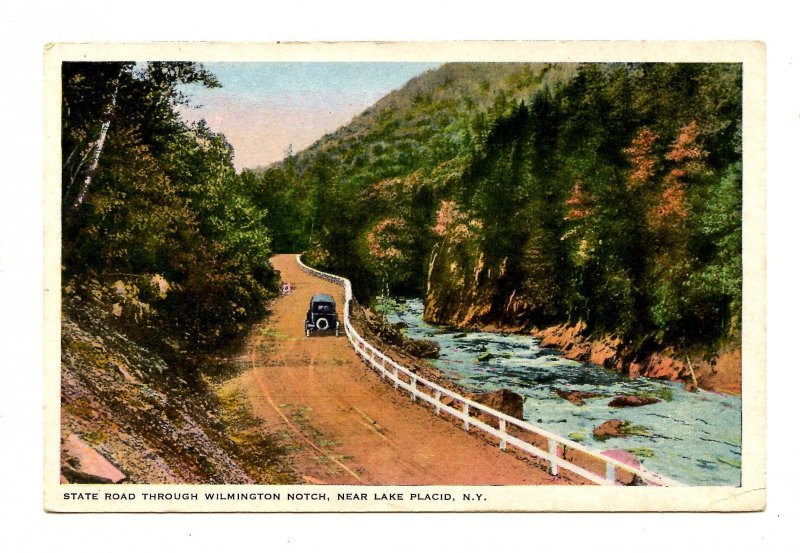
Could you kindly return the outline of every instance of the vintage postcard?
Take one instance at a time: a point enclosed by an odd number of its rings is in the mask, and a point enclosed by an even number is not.
[[[259,511],[270,512],[461,511],[753,511],[765,507],[765,53],[763,44],[740,42],[451,42],[441,43],[228,44],[55,44],[46,46],[46,273],[45,508],[52,511]]]

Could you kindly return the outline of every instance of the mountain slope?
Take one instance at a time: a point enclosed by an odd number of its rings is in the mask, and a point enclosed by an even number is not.
[[[583,339],[607,336],[620,344],[610,365],[633,368],[653,352],[712,361],[728,350],[740,347],[741,309],[741,66],[734,64],[661,64],[448,64],[411,80],[405,87],[386,96],[345,127],[252,180],[255,201],[273,216],[277,249],[305,250],[309,262],[349,277],[362,301],[381,293],[426,296],[426,320],[458,327],[500,326],[521,331],[564,324],[580,326]]]

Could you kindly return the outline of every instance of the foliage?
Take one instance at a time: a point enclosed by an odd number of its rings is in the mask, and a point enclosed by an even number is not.
[[[232,149],[222,136],[211,132],[203,122],[189,126],[179,118],[176,107],[187,100],[178,92],[178,83],[200,82],[208,86],[219,86],[215,78],[196,63],[64,63],[63,70],[62,150],[64,154],[63,199],[63,263],[65,276],[145,281],[157,274],[169,291],[148,297],[155,314],[139,332],[155,341],[171,344],[171,348],[189,352],[217,345],[241,332],[249,321],[261,314],[274,286],[274,274],[268,263],[271,238],[266,221],[269,212],[252,200],[245,179],[236,176],[232,163]],[[86,158],[98,152],[97,134],[105,122],[108,130],[85,201],[77,206],[73,201],[77,192],[75,184],[86,178]]]
[[[489,301],[484,322],[503,322],[518,326],[584,320],[591,331],[612,333],[638,344],[687,347],[735,338],[741,315],[741,66],[731,64],[450,64],[411,81],[405,88],[384,98],[346,127],[269,171],[285,175],[280,194],[303,209],[275,233],[305,237],[284,247],[306,247],[320,263],[353,279],[356,292],[370,297],[387,285],[392,292],[402,294],[447,292],[438,309],[459,301]],[[486,291],[481,298],[456,292],[476,283]]]
[[[640,346],[691,348],[736,339],[741,325],[741,65],[726,64],[446,64],[385,97],[342,129],[263,171],[234,174],[229,144],[202,124],[188,126],[176,114],[178,83],[193,81],[216,87],[216,80],[197,64],[74,63],[64,65],[64,206],[72,206],[104,121],[112,124],[85,203],[64,213],[64,263],[66,272],[161,274],[171,291],[153,301],[165,333],[182,344],[214,344],[233,335],[262,309],[274,276],[266,261],[271,251],[305,252],[307,262],[349,277],[362,300],[381,294],[442,296],[435,307],[444,311],[461,302],[477,323],[505,323],[520,327],[583,320],[591,332],[611,333]]]

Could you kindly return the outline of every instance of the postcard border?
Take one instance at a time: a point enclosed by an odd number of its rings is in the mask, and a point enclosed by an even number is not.
[[[45,48],[44,105],[44,329],[44,508],[53,512],[348,512],[571,511],[743,511],[764,510],[766,499],[766,60],[766,47],[760,42],[551,41],[543,42],[455,42],[253,43],[136,43],[48,44]],[[97,61],[122,59],[217,61],[451,61],[636,62],[730,62],[743,64],[743,242],[742,483],[741,487],[689,487],[685,488],[587,487],[517,486],[245,486],[136,485],[106,486],[59,484],[60,434],[60,136],[61,62],[71,60]],[[292,493],[288,490],[329,494],[362,492],[410,493],[411,487],[453,494],[486,494],[482,503],[454,501],[417,503],[382,501],[270,501],[142,500],[141,493],[183,494],[226,493]],[[69,493],[104,493],[136,493],[138,500],[67,500]]]

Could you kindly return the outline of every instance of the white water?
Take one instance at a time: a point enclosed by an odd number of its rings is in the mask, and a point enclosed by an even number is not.
[[[685,392],[680,384],[645,378],[630,379],[599,366],[568,360],[557,351],[538,347],[539,340],[528,336],[501,333],[473,332],[465,333],[427,324],[422,320],[423,306],[421,300],[409,300],[386,315],[391,322],[406,322],[408,337],[437,340],[441,347],[441,357],[435,363],[440,370],[466,389],[479,392],[508,388],[525,396],[524,415],[526,420],[566,437],[580,441],[597,450],[622,449],[631,451],[645,468],[691,485],[741,485],[741,397],[702,391],[695,393]],[[641,428],[643,434],[599,440],[592,435],[592,429],[608,419],[623,419]],[[616,395],[642,395],[662,398],[659,403],[637,407],[611,408],[607,404]],[[554,394],[556,389],[600,393],[601,397],[586,399],[584,405],[578,406]],[[477,360],[485,352],[494,356],[486,361]]]

